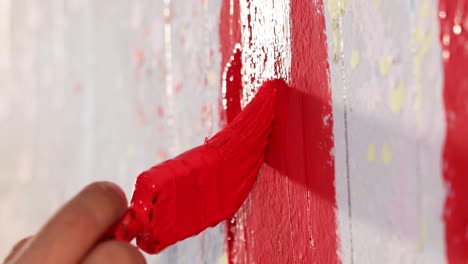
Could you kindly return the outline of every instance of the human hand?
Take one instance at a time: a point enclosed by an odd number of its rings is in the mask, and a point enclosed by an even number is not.
[[[13,248],[5,260],[4,264],[45,263],[82,263],[86,264],[99,263],[114,263],[118,264],[135,263],[147,263],[141,253],[133,246],[125,242],[119,241],[102,239],[106,232],[124,213],[127,207],[127,201],[124,193],[117,185],[107,182],[96,182],[86,187],[66,204],[41,228],[37,234],[19,241]]]

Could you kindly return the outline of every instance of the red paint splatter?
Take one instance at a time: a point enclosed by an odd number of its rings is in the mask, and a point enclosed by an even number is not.
[[[80,82],[75,82],[74,84],[73,82],[72,89],[74,94],[77,95],[81,94],[82,90],[82,86]]]
[[[442,56],[444,60],[444,83],[443,96],[445,105],[446,121],[446,135],[443,153],[443,176],[448,188],[444,211],[446,246],[446,250],[449,263],[468,263],[468,257],[468,149],[468,75],[466,69],[468,65],[468,24],[468,0],[440,0],[439,13],[441,30],[440,36],[443,48]]]
[[[156,112],[158,117],[160,118],[164,117],[164,110],[162,106],[160,105],[159,104],[156,108]]]
[[[166,160],[168,158],[168,154],[167,151],[161,148],[158,148],[156,151],[156,155],[159,160]]]
[[[144,37],[149,38],[151,33],[151,27],[149,25],[145,25],[144,27],[143,25],[143,33]]]
[[[138,66],[138,68],[142,67],[142,66],[144,62],[144,54],[141,48],[135,48],[134,53],[134,60],[137,68]]]
[[[143,106],[140,104],[138,104],[137,107],[137,111],[138,119],[141,125],[146,125],[147,123],[147,118],[145,113],[144,110]]]
[[[180,83],[176,83],[175,87],[174,89],[176,94],[179,94],[182,90],[182,84]]]
[[[333,122],[323,123],[323,118],[332,116],[331,92],[329,85],[324,13],[322,0],[314,4],[305,0],[291,0],[291,47],[292,51],[291,88],[278,91],[276,114],[269,147],[265,161],[267,165],[263,167],[255,188],[248,203],[242,210],[244,223],[236,223],[234,218],[228,225],[228,254],[230,263],[338,263],[335,209],[336,205],[334,183],[334,159],[332,155],[333,143]],[[228,106],[223,120],[228,121],[240,111],[239,97],[232,100],[232,107]],[[235,12],[233,16],[221,15],[221,26],[239,23]],[[228,83],[226,94],[238,94],[242,86],[236,83]],[[233,36],[221,34],[221,47],[233,45]],[[241,76],[241,60],[233,69],[232,76]],[[229,1],[224,1],[222,11],[229,7]],[[222,65],[226,65],[229,60],[224,60]]]

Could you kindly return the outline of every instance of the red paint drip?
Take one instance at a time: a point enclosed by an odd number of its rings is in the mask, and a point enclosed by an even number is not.
[[[222,66],[221,71],[221,76],[223,76],[225,68],[224,68],[231,59],[235,45],[241,41],[240,9],[239,1],[233,1],[232,3],[233,5],[231,9],[231,0],[223,0],[220,15],[219,35],[220,39],[221,63]],[[232,111],[228,109],[225,111],[222,101],[221,99],[219,107],[220,111],[221,126],[225,125],[227,121],[227,112]]]
[[[468,27],[466,23],[468,16],[468,0],[440,0],[439,12],[441,31],[440,35],[443,51],[442,55],[444,62],[444,83],[443,96],[445,105],[446,121],[446,135],[443,153],[444,166],[443,175],[448,188],[444,211],[446,250],[449,263],[468,263],[468,257],[468,149],[468,75],[466,71],[468,64]]]
[[[337,250],[338,245],[336,233],[337,224],[335,214],[336,206],[334,182],[333,129],[331,94],[328,77],[329,68],[327,58],[325,23],[322,0],[315,4],[305,0],[292,0],[290,8],[292,61],[291,76],[291,88],[278,89],[274,124],[265,159],[267,166],[264,166],[248,205],[241,210],[245,217],[243,227],[238,229],[239,224],[232,221],[228,225],[228,238],[229,262],[234,263],[338,263]],[[221,36],[221,46],[230,43],[230,38]],[[226,93],[232,88],[235,94],[239,89],[234,85],[228,85]],[[222,17],[221,24],[231,21],[231,17]],[[226,113],[234,115],[238,110],[228,108]],[[249,28],[256,26],[249,21]],[[238,68],[236,74],[242,74]],[[323,122],[326,118],[331,122]],[[255,52],[265,52],[261,50]]]
[[[243,88],[242,83],[242,56],[241,58],[242,53],[240,49],[236,47],[230,61],[227,65],[225,73],[224,80],[226,91],[223,97],[223,102],[225,102],[226,116],[228,124],[240,113],[241,109],[241,96]]]

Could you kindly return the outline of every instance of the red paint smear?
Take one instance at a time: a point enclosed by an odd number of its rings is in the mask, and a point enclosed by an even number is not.
[[[162,106],[160,105],[158,105],[156,109],[157,116],[160,118],[164,117],[164,110]]]
[[[180,83],[176,83],[175,88],[175,93],[178,94],[182,91],[182,84]]]
[[[220,76],[223,76],[225,69],[224,68],[231,59],[236,44],[240,43],[241,39],[240,7],[239,1],[233,1],[232,14],[230,13],[231,7],[231,0],[223,0],[220,12],[219,36],[220,40],[221,64],[221,71]],[[219,103],[221,127],[225,125],[228,120],[228,115],[230,121],[233,115],[234,116],[240,112],[240,100],[239,103],[239,109],[236,107],[232,109],[229,106],[225,111],[222,100],[230,97],[233,91],[238,91],[240,87],[233,87],[226,83],[226,95],[221,99]],[[227,232],[227,236],[226,240],[227,246],[228,259],[231,260],[233,256],[234,227],[236,223],[234,218],[226,222]],[[238,66],[236,71],[232,71],[233,76],[237,74],[241,77],[241,73]],[[237,65],[241,65],[241,61],[236,63]],[[221,90],[219,94],[223,94]]]
[[[231,0],[223,0],[220,12],[220,18],[219,33],[220,41],[221,63],[221,77],[225,71],[224,67],[231,59],[235,45],[241,41],[240,7],[239,1],[233,1],[232,14],[230,12],[231,7],[230,4]],[[220,111],[221,126],[225,125],[227,121],[226,113],[223,108],[222,101],[221,99],[219,107]]]
[[[146,125],[147,123],[147,119],[146,115],[144,111],[143,104],[142,106],[139,102],[137,105],[137,111],[138,119],[141,125]]]
[[[233,220],[228,225],[228,254],[230,263],[338,263],[337,251],[336,220],[335,215],[336,205],[334,183],[333,132],[331,93],[329,85],[324,13],[322,1],[316,4],[303,0],[291,0],[291,43],[292,55],[291,82],[292,88],[278,90],[276,114],[268,151],[265,160],[268,166],[264,166],[250,200],[240,213],[245,215],[243,228],[235,228],[240,225]],[[240,90],[236,85],[227,85],[227,93],[236,93]],[[231,38],[221,35],[221,45],[232,44]],[[228,122],[230,115],[235,116],[239,109],[227,107]],[[240,66],[230,74],[234,76],[241,76]],[[233,19],[221,16],[221,25]],[[327,125],[323,120],[327,118],[331,120]],[[230,3],[226,0],[224,8]]]
[[[232,59],[228,64],[225,77],[226,88],[226,92],[223,99],[225,100],[226,104],[226,119],[229,124],[237,115],[241,110],[241,94],[243,89],[242,82],[242,76],[241,72],[242,68],[242,53],[240,49],[235,49],[233,54]]]
[[[450,56],[444,60],[444,83],[443,96],[445,105],[446,121],[446,135],[443,153],[444,165],[443,175],[448,188],[444,211],[446,246],[446,250],[449,263],[468,263],[468,257],[468,151],[468,75],[466,70],[468,66],[468,25],[463,25],[468,18],[468,0],[440,0],[440,13],[441,41],[444,35],[450,36],[450,43],[445,44],[442,40],[444,54],[449,52]],[[461,32],[455,33],[457,25],[461,27]]]
[[[139,68],[143,65],[144,61],[144,54],[141,48],[135,48],[134,53],[134,58],[136,66]]]

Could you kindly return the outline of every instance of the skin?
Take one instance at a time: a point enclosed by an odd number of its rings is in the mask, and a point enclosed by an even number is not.
[[[115,184],[108,182],[95,182],[86,187],[67,203],[57,212],[48,221],[35,235],[22,239],[14,246],[4,262],[5,264],[42,263],[82,263],[86,264],[101,263],[114,263],[118,264],[137,263],[146,263],[144,258],[137,248],[125,242],[110,240],[103,240],[102,238],[115,222],[119,220],[127,208],[127,202],[124,192]]]

